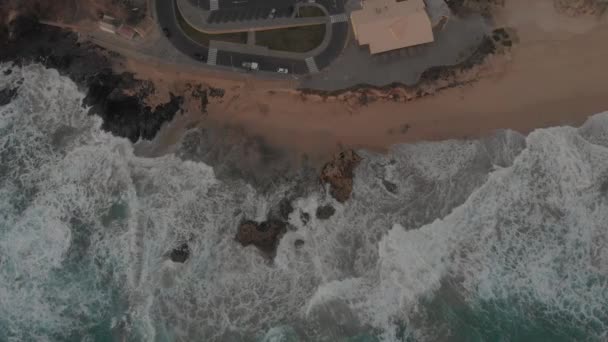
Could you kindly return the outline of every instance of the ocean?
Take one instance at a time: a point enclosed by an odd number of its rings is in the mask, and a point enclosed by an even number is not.
[[[262,220],[277,196],[259,192],[244,181],[226,182],[217,178],[211,166],[180,158],[178,153],[150,159],[135,154],[133,143],[100,130],[101,120],[80,105],[84,95],[71,80],[37,64],[19,67],[2,64],[0,68],[0,89],[18,88],[15,99],[0,109],[0,341],[398,341],[608,341],[608,113],[595,114],[583,126],[539,129],[526,136],[507,130],[483,139],[397,145],[385,154],[359,151],[364,160],[356,170],[353,198],[341,205],[320,188],[294,201],[288,232],[281,239],[274,261],[269,261],[252,246],[244,248],[234,238],[239,223],[244,217]],[[171,250],[186,240],[192,253],[185,263],[173,263],[168,256]],[[330,203],[337,211],[326,221],[315,217],[316,207]]]

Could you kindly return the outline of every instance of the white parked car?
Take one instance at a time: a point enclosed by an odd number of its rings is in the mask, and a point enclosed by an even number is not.
[[[277,71],[278,73],[287,74],[289,73],[288,69],[286,68],[278,68]]]
[[[259,66],[257,62],[243,62],[242,65],[243,68],[250,70],[258,70],[259,68]]]

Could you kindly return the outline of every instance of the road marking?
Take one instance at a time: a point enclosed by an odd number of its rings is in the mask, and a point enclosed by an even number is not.
[[[207,64],[210,65],[216,65],[217,55],[218,50],[215,48],[209,48],[208,53]]]
[[[314,57],[309,57],[305,59],[305,62],[308,68],[310,73],[317,73],[319,72],[318,68],[314,59]]]
[[[346,14],[344,13],[340,14],[330,16],[330,21],[332,24],[335,23],[344,22],[348,21],[348,18]]]
[[[219,1],[217,0],[210,0],[210,11],[218,10],[219,8]]]

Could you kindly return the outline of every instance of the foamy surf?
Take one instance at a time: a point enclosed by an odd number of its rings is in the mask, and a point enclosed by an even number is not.
[[[273,200],[272,195],[261,195],[245,183],[227,184],[217,180],[211,167],[170,155],[158,158],[136,157],[131,142],[100,131],[101,121],[80,106],[83,95],[70,80],[36,64],[20,68],[2,64],[0,72],[12,67],[12,74],[0,77],[0,87],[19,88],[17,97],[0,111],[0,340],[12,341],[119,340],[156,341],[384,341],[605,340],[608,336],[608,231],[608,114],[595,115],[580,128],[561,127],[538,130],[526,137],[508,130],[482,140],[397,145],[384,155],[360,151],[365,158],[356,172],[353,198],[343,206],[321,191],[296,200],[289,221],[293,228],[281,240],[274,263],[269,263],[252,247],[244,248],[234,241],[235,229],[242,218],[261,218]],[[188,241],[191,256],[185,264],[173,263],[166,254],[182,241]],[[336,210],[328,220],[315,217],[316,207],[330,203]]]

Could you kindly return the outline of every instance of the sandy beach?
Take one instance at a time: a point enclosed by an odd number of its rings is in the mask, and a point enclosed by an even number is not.
[[[417,141],[470,138],[486,135],[498,129],[510,129],[526,133],[538,128],[559,125],[579,125],[590,115],[608,110],[608,98],[604,95],[608,85],[608,44],[608,26],[606,17],[586,16],[570,17],[556,12],[550,0],[540,0],[533,3],[523,0],[511,0],[495,14],[496,27],[508,27],[516,33],[517,41],[509,52],[491,56],[480,66],[468,72],[467,79],[475,79],[472,83],[440,91],[433,95],[405,103],[382,100],[364,104],[355,104],[301,94],[285,82],[242,80],[222,80],[203,76],[194,78],[190,71],[173,72],[169,78],[164,71],[157,74],[155,78],[162,79],[169,91],[178,91],[185,81],[190,79],[225,89],[226,95],[220,100],[211,100],[205,114],[195,111],[182,117],[168,127],[159,138],[166,143],[176,142],[183,128],[194,124],[238,127],[248,134],[261,137],[268,143],[284,150],[314,158],[326,159],[329,154],[346,147],[383,150],[394,144]],[[127,63],[126,68],[150,77],[150,68],[141,64]]]

